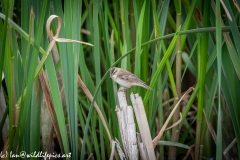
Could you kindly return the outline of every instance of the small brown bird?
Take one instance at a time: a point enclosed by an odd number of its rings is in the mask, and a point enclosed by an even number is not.
[[[133,74],[129,72],[128,71],[121,68],[114,67],[110,69],[110,77],[116,82],[120,85],[125,88],[129,88],[133,86],[140,86],[146,89],[150,90],[152,89],[148,86],[141,80],[136,76]]]

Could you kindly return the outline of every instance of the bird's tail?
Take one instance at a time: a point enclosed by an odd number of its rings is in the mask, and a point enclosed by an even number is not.
[[[135,84],[149,90],[152,90],[152,88],[151,88],[147,85],[143,83],[139,84],[140,83]]]

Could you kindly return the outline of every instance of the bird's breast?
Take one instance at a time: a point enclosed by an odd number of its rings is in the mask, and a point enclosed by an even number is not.
[[[116,82],[123,87],[128,88],[129,88],[133,85],[129,82],[127,82],[127,81],[117,77],[118,76],[112,76],[112,79]]]

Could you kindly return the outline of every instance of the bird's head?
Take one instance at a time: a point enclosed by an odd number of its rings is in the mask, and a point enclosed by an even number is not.
[[[110,77],[111,77],[116,74],[117,70],[117,69],[118,68],[114,67],[110,69]]]

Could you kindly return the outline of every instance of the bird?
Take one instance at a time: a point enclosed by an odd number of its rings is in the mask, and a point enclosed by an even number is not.
[[[110,69],[110,77],[116,82],[120,85],[125,88],[129,88],[133,86],[139,86],[149,90],[153,90],[148,86],[141,80],[136,76],[133,74],[124,69],[115,67],[114,67]]]

